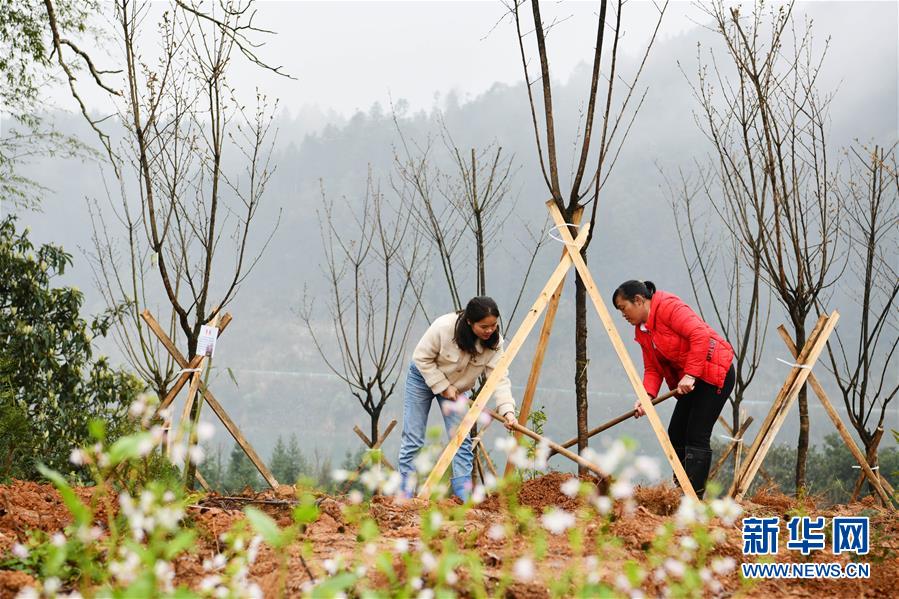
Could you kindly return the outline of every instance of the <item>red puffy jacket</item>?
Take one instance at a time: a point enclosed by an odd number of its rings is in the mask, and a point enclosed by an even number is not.
[[[650,313],[644,329],[640,326],[635,327],[635,340],[641,345],[644,363],[644,388],[651,397],[657,397],[663,379],[667,382],[670,389],[674,389],[686,373],[717,387],[722,387],[734,356],[733,347],[706,323],[685,303],[677,296],[659,290],[652,295]]]

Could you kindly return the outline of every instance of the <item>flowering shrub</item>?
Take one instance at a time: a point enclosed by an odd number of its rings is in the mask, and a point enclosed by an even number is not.
[[[473,489],[470,500],[462,506],[446,500],[447,485],[436,484],[430,502],[402,498],[399,475],[386,467],[378,454],[369,456],[361,474],[334,471],[336,481],[356,481],[367,491],[353,490],[342,508],[342,520],[358,541],[352,548],[312,563],[313,550],[305,531],[320,518],[319,500],[310,492],[300,492],[289,526],[281,527],[264,512],[248,506],[244,517],[217,538],[216,552],[202,561],[203,576],[191,589],[178,585],[174,563],[195,548],[199,536],[186,512],[197,497],[186,496],[180,485],[154,480],[116,487],[114,480],[143,462],[163,442],[162,430],[151,422],[155,402],[143,397],[132,406],[130,414],[146,431],[107,444],[102,426],[92,425],[95,444],[72,452],[70,461],[85,468],[96,483],[85,503],[60,474],[46,468],[41,471],[55,485],[75,520],[65,531],[51,535],[37,531],[24,543],[16,545],[2,566],[30,572],[41,582],[19,594],[22,599],[41,597],[262,597],[262,591],[249,575],[263,543],[272,549],[278,562],[275,593],[287,596],[289,557],[298,554],[307,575],[300,591],[307,597],[397,597],[502,596],[518,585],[538,584],[555,597],[630,596],[654,595],[696,597],[722,595],[722,578],[733,574],[734,560],[714,555],[724,532],[711,526],[713,517],[728,527],[740,518],[740,507],[727,498],[702,503],[683,500],[673,520],[659,527],[640,561],[628,555],[612,531],[617,518],[635,512],[634,490],[637,478],[659,479],[660,472],[656,461],[634,455],[635,443],[626,439],[608,443],[601,452],[586,450],[583,455],[607,475],[603,485],[569,477],[559,491],[575,501],[537,511],[518,502],[521,478],[490,478]],[[370,499],[375,495],[389,496],[394,505],[405,503],[419,522],[416,538],[396,538],[379,526]],[[542,443],[527,449],[504,435],[495,444],[521,470],[545,471],[549,448]],[[169,453],[175,462],[203,460],[197,445],[212,433],[205,425],[198,432],[195,445],[177,446]],[[439,434],[430,433],[431,442],[416,459],[419,479],[431,471],[439,451]],[[493,495],[503,508],[489,525],[470,512]],[[565,558],[549,577],[536,566],[560,550]],[[496,551],[483,552],[485,542]]]

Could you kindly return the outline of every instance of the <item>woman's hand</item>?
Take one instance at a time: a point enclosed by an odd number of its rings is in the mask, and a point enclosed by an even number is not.
[[[679,395],[685,395],[693,391],[695,383],[695,377],[689,375],[685,375],[678,384],[677,389]]]
[[[459,392],[457,388],[453,385],[449,385],[442,394],[442,396],[448,399],[455,400],[459,398]]]
[[[504,425],[510,432],[515,430],[513,425],[517,424],[517,420],[513,411],[509,411],[504,414],[504,421],[505,419]]]
[[[635,413],[634,417],[639,418],[645,415],[645,411],[644,411],[641,403],[638,399],[635,403],[634,408]]]

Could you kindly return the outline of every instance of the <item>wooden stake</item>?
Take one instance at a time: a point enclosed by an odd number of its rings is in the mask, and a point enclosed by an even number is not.
[[[772,444],[777,433],[785,420],[790,407],[798,395],[800,390],[811,374],[811,368],[816,362],[836,324],[840,314],[834,310],[809,348],[806,358],[802,359],[800,354],[796,362],[804,367],[794,367],[794,371],[799,371],[795,376],[792,384],[776,415],[772,420],[770,428],[764,436],[752,445],[757,451],[748,458],[739,480],[734,483],[734,498],[740,501],[746,492]]]
[[[881,485],[879,477],[870,467],[864,455],[858,447],[829,400],[824,390],[812,373],[808,373],[808,381],[850,452],[852,453],[871,485],[880,497],[886,507],[894,507],[891,498]],[[792,355],[796,356],[796,345],[784,327],[780,325],[778,332]],[[834,315],[838,316],[835,310]]]
[[[686,495],[697,501],[699,500],[686,474],[651,401],[615,326],[611,316],[603,301],[591,274],[579,251],[568,251],[585,287],[592,300],[612,344],[623,366],[634,391],[638,398],[654,431],[658,441],[682,488]],[[568,243],[573,242],[562,215],[554,201],[550,200],[546,203],[563,239]]]
[[[795,367],[790,370],[784,383],[775,398],[753,441],[746,454],[747,461],[744,467],[754,458],[763,440],[769,432],[772,424],[778,414],[783,408],[788,396],[789,391],[800,369]],[[802,353],[797,359],[797,363],[803,364],[811,348],[827,321],[827,314],[821,314],[809,335]],[[743,474],[742,470],[736,474],[727,495],[734,496],[740,478]]]
[[[398,423],[394,418],[388,425],[383,434],[380,435],[378,442],[373,444],[371,441],[357,425],[354,425],[354,431],[372,451],[379,449],[396,425]],[[353,475],[349,476],[345,483],[340,489],[339,494],[344,494],[356,479],[359,474],[365,466],[364,458],[357,467]],[[397,470],[386,458],[382,451],[381,458],[381,462],[392,470]]]
[[[742,451],[742,438],[749,426],[752,422],[754,418],[750,417],[744,420],[738,432],[735,436],[740,441],[734,441],[730,443],[727,450],[722,455],[713,467],[709,475],[709,479],[713,479],[721,467],[726,461],[729,456],[737,449],[738,443],[740,446],[737,452]],[[733,435],[732,429],[728,425],[727,429],[729,434]],[[739,460],[739,452],[735,456],[735,460]]]
[[[784,383],[778,393],[747,453],[746,457],[749,461],[755,456],[763,440],[768,433],[775,418],[783,408],[788,396],[789,391],[798,374],[801,369],[795,367],[790,370]],[[821,314],[812,330],[808,336],[802,353],[797,359],[797,363],[804,364],[813,345],[827,321],[827,314]],[[735,477],[734,482],[728,494],[732,494],[734,490],[739,477]]]
[[[449,466],[456,452],[471,429],[502,377],[506,375],[510,364],[517,354],[540,315],[548,303],[552,294],[571,266],[571,254],[577,255],[589,233],[589,225],[585,225],[581,230],[576,240],[572,242],[567,257],[560,262],[536,300],[524,318],[518,330],[505,350],[499,362],[480,390],[477,399],[462,420],[455,434],[438,459],[436,464],[423,485],[418,496],[422,499],[428,499],[432,488],[443,475]]]
[[[241,447],[257,469],[272,489],[277,489],[278,483],[265,464],[252,447],[246,440],[240,430],[230,418],[224,409],[215,398],[211,391],[201,381],[199,389],[203,397],[235,440]],[[189,368],[190,364],[177,349],[171,340],[149,311],[145,310],[142,314],[143,319],[147,322],[151,329],[179,366],[184,369]],[[230,314],[224,314],[220,321],[224,327],[231,319]]]
[[[529,417],[534,395],[538,384],[549,339],[554,322],[565,280],[563,279],[558,285],[551,298],[547,308],[524,393],[518,419],[519,424],[526,426]],[[572,217],[572,224],[578,225],[583,213],[583,207],[578,207]],[[504,476],[508,476],[515,467],[508,459],[504,471]],[[564,259],[567,253],[567,247],[562,250],[560,261]],[[514,436],[517,442],[520,438],[521,434],[516,432]]]

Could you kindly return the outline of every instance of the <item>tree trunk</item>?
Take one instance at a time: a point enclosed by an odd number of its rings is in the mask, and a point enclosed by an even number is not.
[[[379,440],[379,422],[381,413],[381,409],[374,409],[370,414],[370,439],[373,445],[377,444]]]
[[[799,434],[797,446],[797,457],[795,475],[796,493],[798,497],[803,491],[806,484],[806,471],[809,442],[809,422],[807,386],[803,385],[798,394],[799,414]],[[806,342],[806,331],[803,319],[797,319],[794,323],[796,345],[800,352]]]
[[[577,421],[578,451],[579,455],[588,445],[588,398],[587,393],[588,383],[587,366],[588,362],[587,351],[587,329],[586,288],[580,276],[576,275],[575,283],[576,289],[576,326],[575,343],[576,347],[575,374],[576,407]],[[578,468],[579,475],[584,475],[589,472],[580,464]],[[582,250],[582,255],[586,261],[586,255]]]

